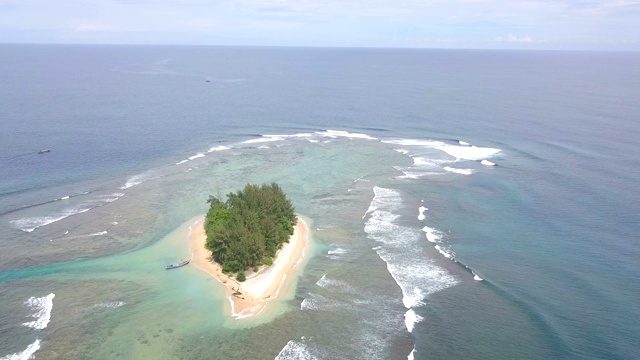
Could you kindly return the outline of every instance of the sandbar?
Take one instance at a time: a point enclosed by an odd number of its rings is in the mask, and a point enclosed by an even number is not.
[[[288,290],[294,282],[296,269],[302,262],[308,250],[309,242],[309,229],[304,220],[298,217],[294,232],[288,243],[284,243],[282,247],[277,253],[272,265],[260,267],[256,273],[251,270],[246,272],[246,278],[245,282],[239,282],[223,273],[221,266],[212,260],[211,252],[205,248],[206,236],[203,225],[204,219],[198,221],[193,225],[189,238],[192,256],[192,264],[209,274],[224,286],[229,305],[224,312],[236,319],[248,318],[262,313],[269,304]]]

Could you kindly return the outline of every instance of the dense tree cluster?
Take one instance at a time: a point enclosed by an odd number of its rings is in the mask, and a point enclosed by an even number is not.
[[[221,264],[225,273],[238,273],[238,280],[244,279],[244,271],[248,268],[255,268],[263,264],[271,264],[274,256],[283,243],[288,242],[296,222],[294,207],[277,184],[273,183],[269,185],[257,185],[249,184],[241,191],[234,193],[229,193],[225,202],[213,196],[209,197],[210,208],[206,216],[204,225],[207,237],[206,246],[212,252],[212,256],[215,261]]]

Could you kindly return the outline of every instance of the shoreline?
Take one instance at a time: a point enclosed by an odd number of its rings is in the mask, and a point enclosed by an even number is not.
[[[284,243],[282,247],[277,253],[271,266],[261,266],[257,273],[251,270],[246,272],[246,278],[245,282],[239,282],[222,272],[222,267],[213,261],[209,250],[205,249],[206,237],[203,224],[204,219],[200,219],[193,224],[188,238],[191,250],[191,261],[194,265],[214,278],[225,288],[225,294],[229,305],[225,307],[225,314],[237,320],[252,317],[263,312],[272,300],[276,299],[291,286],[295,279],[294,272],[305,257],[308,252],[309,240],[309,228],[305,221],[297,216],[297,223],[288,243]]]

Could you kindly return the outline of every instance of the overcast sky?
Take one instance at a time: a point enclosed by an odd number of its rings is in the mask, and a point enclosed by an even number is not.
[[[0,0],[0,43],[192,44],[213,45],[263,45],[458,48],[498,48],[640,50],[640,0],[329,0]]]

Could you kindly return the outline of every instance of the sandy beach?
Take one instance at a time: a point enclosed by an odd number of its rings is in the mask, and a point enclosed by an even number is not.
[[[262,266],[258,272],[246,271],[247,280],[241,283],[223,273],[221,266],[213,261],[209,250],[205,249],[206,237],[203,224],[204,218],[193,225],[189,240],[192,253],[192,264],[211,275],[225,287],[229,306],[224,311],[235,319],[247,318],[259,314],[267,307],[269,303],[287,290],[295,280],[294,271],[304,258],[308,250],[309,241],[308,236],[309,230],[307,224],[298,216],[297,224],[294,228],[294,232],[290,239],[277,253],[272,265],[268,267]]]

